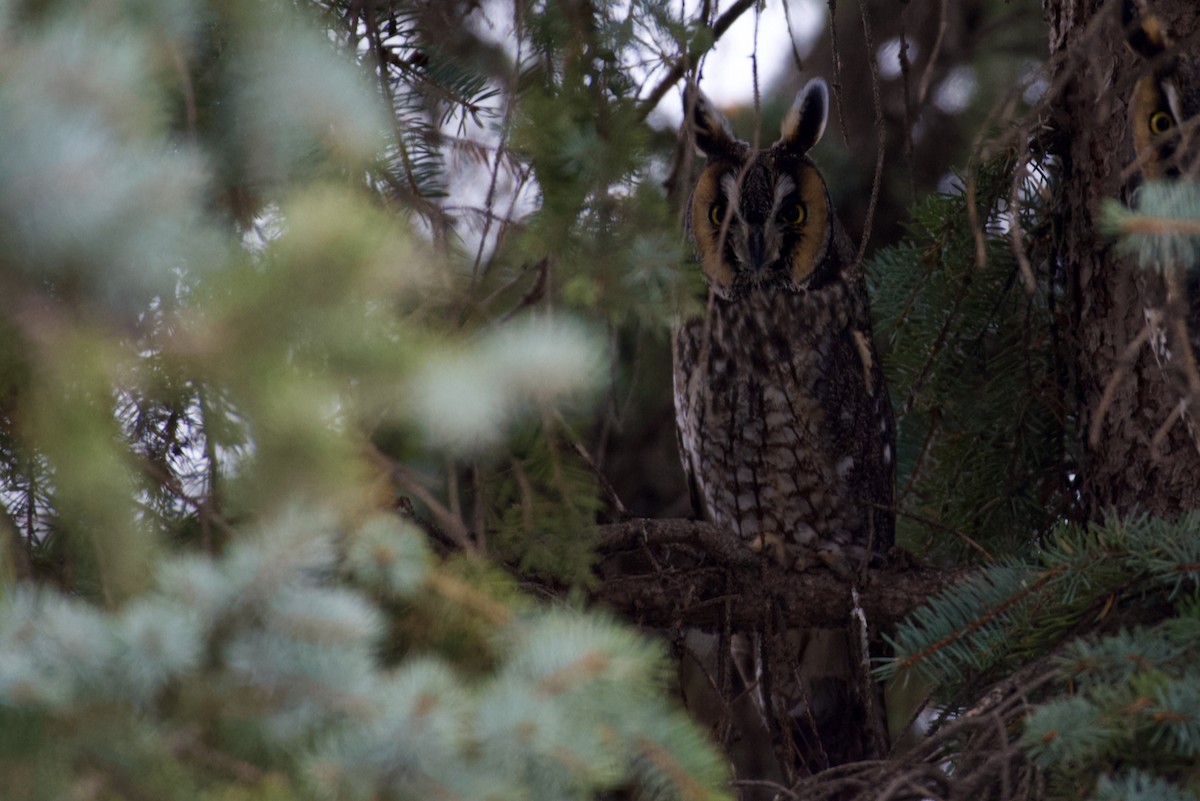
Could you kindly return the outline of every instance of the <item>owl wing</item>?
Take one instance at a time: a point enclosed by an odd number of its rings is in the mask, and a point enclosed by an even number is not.
[[[826,361],[828,368],[816,388],[822,406],[827,412],[827,449],[832,461],[838,464],[844,503],[867,506],[864,524],[867,530],[861,534],[860,546],[867,547],[869,538],[873,553],[886,553],[894,543],[893,503],[895,464],[895,430],[892,410],[881,361],[875,348],[864,287],[852,287],[850,294],[854,301],[848,325],[838,333],[830,346],[832,351]]]
[[[696,346],[697,336],[693,329],[694,323],[684,323],[677,326],[672,336],[673,385],[676,415],[676,441],[689,492],[693,519],[706,520],[709,516],[699,482],[699,465],[695,463],[699,456],[694,439],[700,428],[700,422],[696,417],[703,414],[702,404],[692,404],[689,395],[689,388],[698,354]]]

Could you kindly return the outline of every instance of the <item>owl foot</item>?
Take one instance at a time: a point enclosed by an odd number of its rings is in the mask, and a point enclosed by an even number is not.
[[[841,548],[836,546],[820,546],[817,551],[817,555],[821,562],[837,575],[844,579],[853,576],[855,571],[848,558]]]
[[[763,532],[749,542],[749,547],[755,554],[764,554],[773,558],[782,568],[787,566],[787,559],[782,536],[774,532]]]

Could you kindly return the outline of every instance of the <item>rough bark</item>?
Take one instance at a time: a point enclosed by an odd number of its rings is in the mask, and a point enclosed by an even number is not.
[[[1062,90],[1050,103],[1052,125],[1059,135],[1061,236],[1055,252],[1066,304],[1064,338],[1081,443],[1078,475],[1085,514],[1094,519],[1114,510],[1123,514],[1138,510],[1169,518],[1200,504],[1200,456],[1181,422],[1170,422],[1175,401],[1148,346],[1134,347],[1145,326],[1139,279],[1135,266],[1117,257],[1111,241],[1096,228],[1103,202],[1111,198],[1129,199],[1129,180],[1122,175],[1134,161],[1127,118],[1128,97],[1140,65],[1125,46],[1117,2],[1098,3],[1093,0],[1043,0],[1053,67],[1052,84]],[[1153,6],[1179,38],[1196,30],[1197,11],[1192,0],[1159,0]]]

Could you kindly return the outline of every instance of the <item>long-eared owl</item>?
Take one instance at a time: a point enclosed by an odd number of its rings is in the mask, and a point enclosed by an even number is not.
[[[706,313],[677,327],[673,343],[676,421],[682,459],[697,504],[708,519],[735,532],[753,548],[799,572],[824,565],[849,578],[893,545],[894,426],[888,391],[873,339],[866,284],[851,242],[835,215],[824,179],[807,154],[824,132],[830,102],[824,81],[809,81],[784,119],[780,138],[769,148],[756,150],[734,136],[729,122],[702,93],[684,99],[698,149],[708,158],[692,192],[686,228],[709,289]],[[797,728],[801,757],[819,751],[831,765],[869,756],[878,750],[855,671],[855,649],[848,621],[847,629],[805,631],[795,641],[803,687],[776,675],[771,700],[777,720],[791,719]]]
[[[1135,0],[1124,0],[1122,10],[1128,45],[1146,61],[1135,84],[1129,106],[1129,119],[1138,170],[1146,180],[1196,179],[1200,172],[1200,135],[1194,123],[1200,118],[1200,57],[1176,47],[1163,21],[1154,13]]]
[[[1139,203],[1151,192],[1164,196],[1196,190],[1179,187],[1177,182],[1197,180],[1200,169],[1200,57],[1175,45],[1163,20],[1140,0],[1123,0],[1122,16],[1128,47],[1143,58],[1129,103],[1129,122],[1137,172],[1144,182]],[[1181,263],[1165,248],[1152,253],[1139,280],[1149,341],[1168,386],[1173,390],[1178,401],[1177,412],[1188,429],[1196,448],[1200,451],[1200,430],[1196,418],[1200,392],[1195,366],[1200,347],[1200,263]]]

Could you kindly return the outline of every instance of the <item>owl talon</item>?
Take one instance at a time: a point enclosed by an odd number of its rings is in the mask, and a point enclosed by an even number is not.
[[[840,548],[820,548],[817,553],[819,559],[831,570],[837,575],[842,578],[847,578],[853,575],[854,571],[845,555]]]
[[[771,557],[781,566],[786,566],[786,555],[783,538],[776,532],[765,532],[754,538],[749,544],[750,549],[757,554],[764,554]]]

